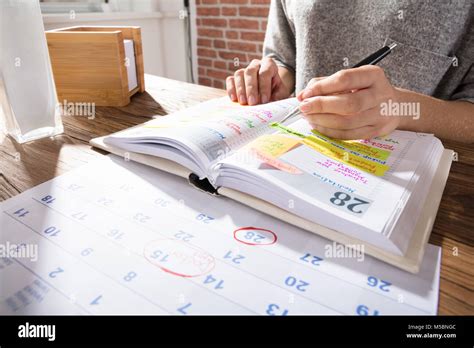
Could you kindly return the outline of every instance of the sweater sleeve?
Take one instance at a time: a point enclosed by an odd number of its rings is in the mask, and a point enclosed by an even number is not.
[[[268,21],[264,43],[263,52],[263,56],[273,58],[277,64],[293,71],[294,72],[296,68],[296,48],[295,35],[287,15],[285,8],[284,0],[272,0],[270,6]]]
[[[462,80],[460,84],[453,95],[451,96],[450,100],[461,100],[468,101],[474,104],[474,66],[471,65],[467,73]]]

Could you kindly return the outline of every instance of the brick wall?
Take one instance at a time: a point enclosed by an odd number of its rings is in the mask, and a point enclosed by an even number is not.
[[[270,0],[196,0],[197,47],[199,84],[221,88],[225,88],[225,78],[241,67],[245,67],[252,59],[260,59],[261,56]]]

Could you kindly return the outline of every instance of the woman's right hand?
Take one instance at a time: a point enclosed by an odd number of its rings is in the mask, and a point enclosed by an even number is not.
[[[271,101],[275,101],[287,98],[291,95],[291,91],[284,83],[280,75],[278,66],[272,58],[267,57],[260,60],[255,59],[244,69],[240,69],[235,72],[233,76],[226,77],[226,88],[230,99],[235,102],[239,102],[242,105],[251,105],[264,104]]]

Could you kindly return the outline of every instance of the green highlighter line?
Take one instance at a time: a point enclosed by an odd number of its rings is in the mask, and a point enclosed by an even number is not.
[[[276,122],[274,122],[270,124],[270,127],[277,129],[285,133],[297,136],[301,138],[306,138],[307,136],[294,130],[282,125],[283,124]]]

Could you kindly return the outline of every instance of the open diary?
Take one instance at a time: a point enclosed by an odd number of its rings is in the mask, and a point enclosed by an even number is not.
[[[104,137],[91,140],[92,145],[136,161],[185,177],[191,184],[216,196],[216,205],[221,194],[309,231],[346,245],[363,244],[366,253],[410,272],[417,272],[436,214],[451,164],[452,151],[444,149],[440,141],[432,135],[397,130],[388,135],[365,140],[343,141],[329,138],[313,130],[303,118],[295,118],[284,124],[279,123],[298,102],[294,98],[257,106],[241,106],[224,98],[208,101],[170,115],[159,117],[141,125]]]

